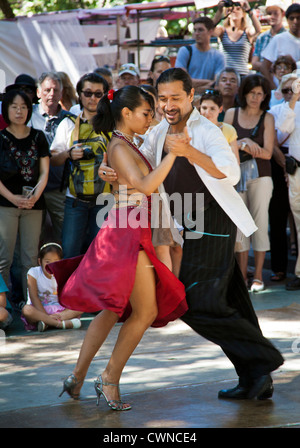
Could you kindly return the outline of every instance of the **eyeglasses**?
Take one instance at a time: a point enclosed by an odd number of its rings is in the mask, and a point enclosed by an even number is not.
[[[92,91],[82,91],[84,90],[81,91],[86,98],[90,98],[94,95],[95,97],[99,99],[103,97],[104,93],[99,91],[94,92]]]
[[[285,88],[281,90],[283,94],[293,93],[293,92],[292,88]]]

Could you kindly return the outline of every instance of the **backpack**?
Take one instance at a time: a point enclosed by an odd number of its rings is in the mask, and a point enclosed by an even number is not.
[[[88,148],[89,156],[78,160],[74,160],[68,159],[69,166],[68,169],[68,185],[71,194],[79,199],[90,201],[95,200],[98,195],[104,191],[110,192],[110,186],[103,181],[98,175],[98,171],[103,159],[103,155],[106,151],[109,140],[109,136],[104,135],[103,133],[97,134],[90,123],[82,121],[80,117],[67,116],[75,123],[75,127],[71,134],[70,147],[77,143],[82,143]]]
[[[189,57],[186,69],[188,71],[190,64],[192,56],[192,46],[189,45],[184,47],[188,50],[189,54]]]

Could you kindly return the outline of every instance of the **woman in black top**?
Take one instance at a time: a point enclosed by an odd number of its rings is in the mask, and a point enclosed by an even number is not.
[[[12,262],[18,233],[20,240],[20,260],[22,267],[23,292],[26,298],[26,271],[37,263],[37,257],[44,202],[42,194],[47,183],[49,170],[49,147],[43,132],[27,126],[32,110],[32,103],[26,94],[20,91],[13,90],[6,93],[3,98],[2,107],[3,117],[8,125],[6,129],[0,132],[0,266],[0,271],[7,285],[8,284],[10,267]],[[35,188],[30,198],[25,198],[22,193],[24,185]]]

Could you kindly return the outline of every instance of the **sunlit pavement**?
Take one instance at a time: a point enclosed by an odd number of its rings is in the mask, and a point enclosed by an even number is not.
[[[292,292],[285,291],[284,282],[275,285],[268,282],[265,292],[251,295],[264,335],[269,338],[282,353],[286,363],[273,374],[275,390],[272,400],[245,400],[237,401],[219,400],[217,396],[220,389],[236,386],[236,375],[232,366],[219,347],[200,337],[179,320],[161,329],[149,329],[125,368],[121,383],[122,399],[132,404],[132,410],[125,412],[111,412],[103,399],[97,408],[93,382],[105,367],[120,327],[116,325],[105,344],[92,363],[82,390],[82,399],[75,402],[66,394],[58,398],[62,388],[62,379],[72,372],[85,332],[93,316],[84,314],[82,328],[78,330],[49,330],[43,333],[24,331],[17,315],[12,327],[0,341],[0,428],[7,428],[201,428],[300,428],[300,291]],[[265,271],[266,281],[270,273]]]

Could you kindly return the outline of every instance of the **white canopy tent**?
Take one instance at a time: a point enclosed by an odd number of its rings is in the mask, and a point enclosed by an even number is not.
[[[169,20],[187,16],[188,7],[195,7],[199,10],[215,6],[218,2],[214,0],[167,0],[159,2],[129,4],[117,7],[88,10],[83,9],[53,13],[40,14],[29,17],[19,17],[15,20],[7,21],[0,21],[0,91],[4,90],[5,86],[14,82],[15,77],[21,73],[26,73],[37,79],[43,71],[53,70],[66,72],[70,77],[72,82],[76,83],[81,75],[99,66],[106,64],[111,66],[120,64],[128,61],[129,54],[135,58],[135,62],[142,68],[149,68],[156,49],[148,46],[141,46],[141,43],[149,43],[155,39],[161,18]],[[130,35],[131,45],[123,46],[129,41],[125,37],[126,33]],[[88,46],[92,39],[95,46]],[[110,41],[111,45],[106,46],[105,41]],[[178,12],[178,7],[183,8]]]

